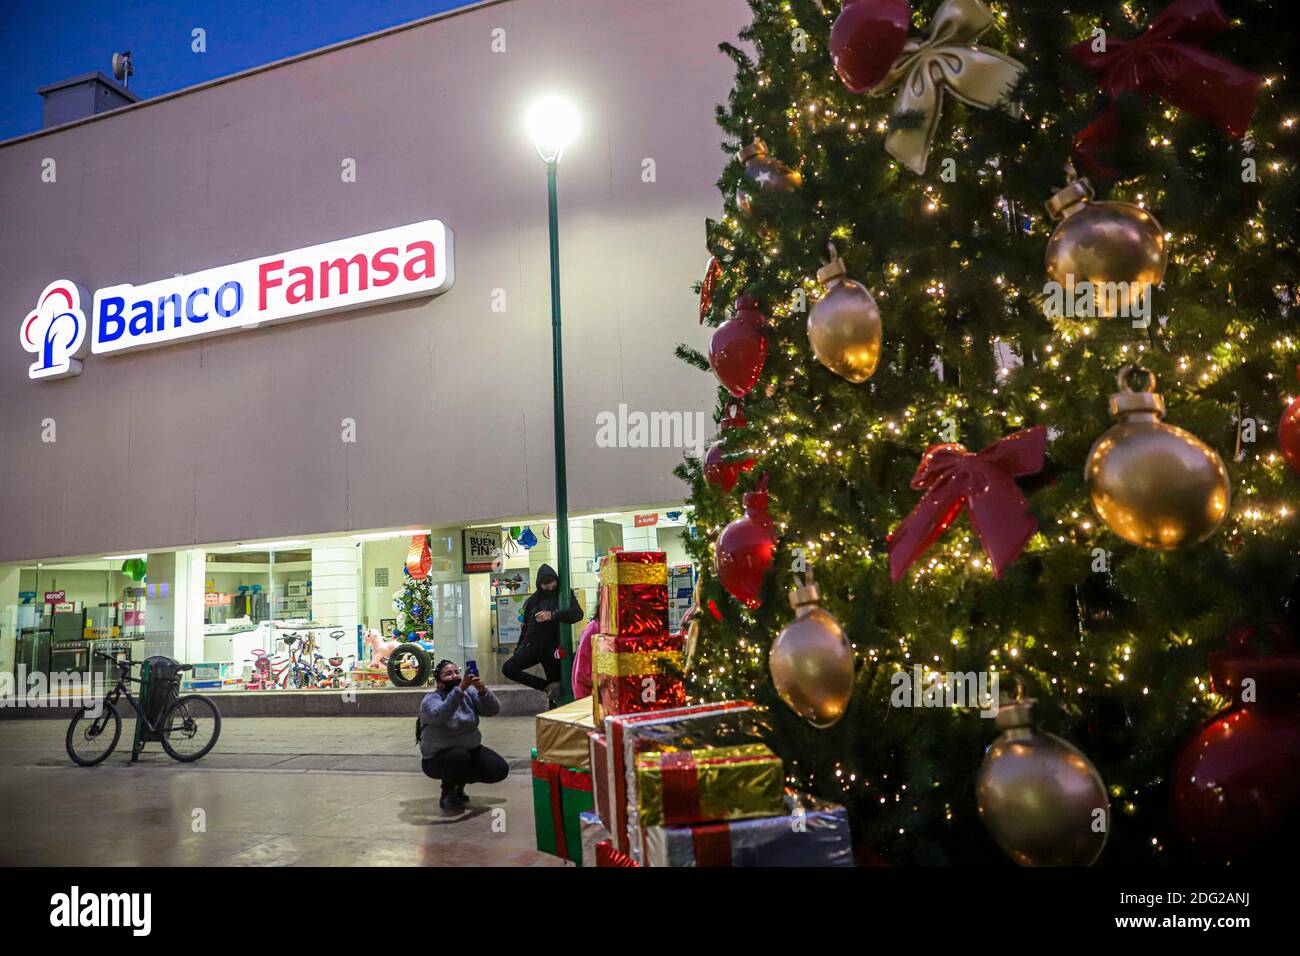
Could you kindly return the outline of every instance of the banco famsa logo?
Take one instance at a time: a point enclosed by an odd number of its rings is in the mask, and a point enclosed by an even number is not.
[[[33,379],[56,378],[79,375],[82,369],[81,359],[89,350],[90,338],[87,332],[87,321],[81,306],[81,291],[75,283],[61,279],[50,283],[41,294],[35,311],[28,315],[22,326],[20,339],[24,350],[37,354],[37,361],[29,367],[29,377]]]

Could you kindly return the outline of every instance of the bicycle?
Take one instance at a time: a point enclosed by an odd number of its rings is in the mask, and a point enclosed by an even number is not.
[[[114,752],[120,738],[122,721],[115,705],[124,695],[152,739],[157,739],[170,757],[180,762],[193,762],[204,756],[215,746],[221,730],[221,716],[214,703],[202,695],[192,694],[181,697],[178,692],[179,673],[191,669],[193,665],[179,665],[173,678],[168,680],[158,722],[153,722],[142,705],[131,693],[129,682],[145,685],[149,682],[131,676],[132,661],[123,661],[97,651],[94,655],[117,667],[117,683],[95,709],[84,705],[69,723],[66,739],[66,749],[73,762],[87,767],[99,764]]]

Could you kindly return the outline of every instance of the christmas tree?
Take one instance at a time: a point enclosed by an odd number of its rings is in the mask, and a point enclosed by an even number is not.
[[[1300,480],[1285,460],[1297,435],[1278,427],[1296,386],[1296,144],[1295,41],[1278,2],[1201,0],[1008,4],[950,0],[751,0],[753,24],[722,50],[736,63],[735,87],[717,115],[733,160],[721,175],[722,215],[706,224],[712,262],[700,299],[719,379],[720,442],[706,463],[689,458],[677,473],[691,485],[692,556],[704,570],[690,688],[697,698],[748,697],[772,706],[773,741],[798,786],[850,807],[855,841],[891,864],[991,864],[1015,855],[982,821],[976,787],[986,749],[1002,731],[971,706],[899,706],[900,674],[996,674],[1002,697],[1036,698],[1037,726],[1070,742],[1097,768],[1108,801],[1101,863],[1145,865],[1184,860],[1190,851],[1172,810],[1176,756],[1203,720],[1229,703],[1207,661],[1237,633],[1243,655],[1274,653],[1269,636],[1292,624],[1300,575]],[[786,594],[813,568],[823,610],[837,618],[852,646],[851,699],[821,725],[782,702],[768,668],[771,642],[794,617]],[[776,551],[765,574],[762,518],[726,530],[763,481]],[[1269,821],[1243,822],[1239,852],[1268,854]],[[727,588],[714,569],[722,551],[760,564]],[[683,344],[677,354],[707,372],[710,355]],[[1092,446],[1123,418],[1139,426]],[[1295,751],[1271,755],[1297,777]],[[1226,794],[1250,818],[1250,794]]]
[[[419,635],[430,630],[434,623],[429,572],[432,564],[428,535],[412,537],[406,561],[403,567],[403,588],[394,595],[394,609],[397,613],[397,629],[402,632],[403,639],[409,641],[417,640]]]

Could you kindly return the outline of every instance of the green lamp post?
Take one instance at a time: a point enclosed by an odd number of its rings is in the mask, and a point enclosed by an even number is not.
[[[555,482],[556,488],[556,542],[558,573],[557,607],[564,608],[571,588],[565,447],[561,318],[557,193],[558,165],[565,149],[575,136],[578,128],[578,114],[570,102],[551,95],[535,103],[528,113],[527,125],[539,155],[546,165],[548,190],[549,239],[552,327]],[[574,651],[571,624],[561,622],[560,627],[561,646],[564,652],[561,664],[561,703],[572,701],[571,680]]]

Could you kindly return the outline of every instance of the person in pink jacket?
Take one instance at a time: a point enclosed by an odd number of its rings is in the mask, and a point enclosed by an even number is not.
[[[593,691],[592,670],[592,642],[599,629],[599,618],[593,615],[593,618],[582,632],[572,671],[572,691],[575,700],[591,695]]]

